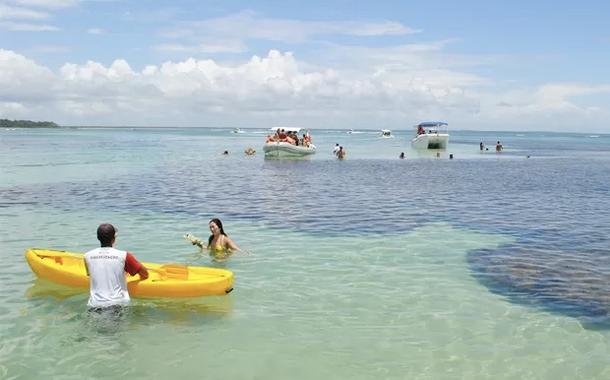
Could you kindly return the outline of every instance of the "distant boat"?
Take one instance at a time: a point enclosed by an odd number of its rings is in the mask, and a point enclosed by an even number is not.
[[[380,137],[383,138],[394,138],[394,137],[391,130],[383,129],[381,131]]]
[[[234,128],[231,132],[231,133],[240,134],[246,133],[246,132],[239,128]]]
[[[345,133],[350,134],[354,133],[354,130],[352,129],[350,129]]]
[[[448,123],[435,121],[433,122],[423,122],[415,126],[416,130],[416,135],[411,142],[412,146],[417,149],[447,149],[449,138],[448,127]]]

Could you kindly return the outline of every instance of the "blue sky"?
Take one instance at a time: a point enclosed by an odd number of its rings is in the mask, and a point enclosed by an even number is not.
[[[555,2],[428,1],[424,2],[392,1],[364,2],[342,1],[212,1],[0,0],[0,118],[49,120],[68,125],[97,125],[263,127],[279,124],[339,128],[399,128],[428,119],[443,119],[458,129],[585,131],[610,132],[610,5],[603,1]]]

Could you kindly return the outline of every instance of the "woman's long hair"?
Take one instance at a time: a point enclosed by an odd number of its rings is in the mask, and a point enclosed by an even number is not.
[[[218,218],[214,218],[210,220],[208,224],[213,223],[217,225],[220,230],[220,234],[226,236],[228,235],[224,232],[224,231],[222,223]],[[210,246],[212,242],[214,236],[212,233],[209,237],[208,242],[208,246]]]

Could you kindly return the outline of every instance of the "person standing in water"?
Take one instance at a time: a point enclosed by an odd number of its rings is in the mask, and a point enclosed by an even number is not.
[[[338,159],[344,159],[346,155],[346,150],[341,146],[340,145],[339,149],[336,154]]]
[[[496,148],[496,152],[501,152],[503,150],[503,146],[500,141],[497,141]]]
[[[129,305],[130,301],[125,273],[129,273],[132,276],[139,275],[141,280],[146,280],[149,275],[147,269],[129,252],[115,249],[114,245],[116,241],[117,233],[113,225],[109,224],[100,224],[97,230],[97,237],[100,242],[101,247],[87,252],[84,256],[85,267],[87,274],[90,278],[90,296],[87,304],[90,309],[102,309]]]

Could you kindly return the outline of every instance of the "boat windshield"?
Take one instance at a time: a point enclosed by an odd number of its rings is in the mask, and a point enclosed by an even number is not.
[[[415,126],[417,135],[425,134],[429,134],[448,133],[448,123],[444,122],[423,122]]]

